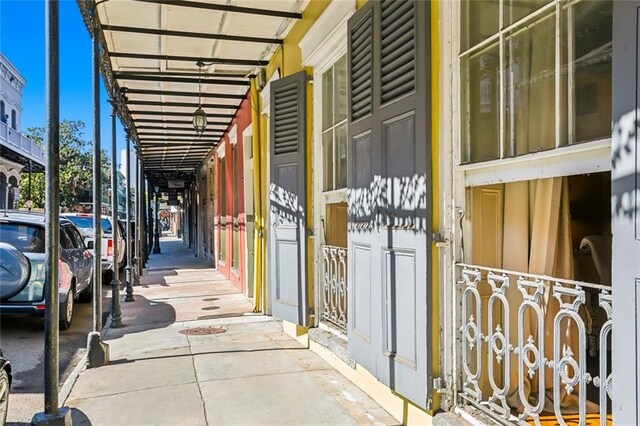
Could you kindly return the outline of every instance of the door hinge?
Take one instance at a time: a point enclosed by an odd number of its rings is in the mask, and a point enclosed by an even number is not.
[[[312,229],[308,228],[306,228],[305,235],[306,233],[306,237],[310,237],[314,236],[314,233]]]
[[[442,378],[438,377],[433,379],[433,390],[438,393],[441,394],[448,394],[449,390],[446,384],[446,381]]]
[[[442,233],[436,232],[435,231],[432,235],[432,240],[436,247],[441,248],[446,248],[449,242],[449,239],[445,237]]]

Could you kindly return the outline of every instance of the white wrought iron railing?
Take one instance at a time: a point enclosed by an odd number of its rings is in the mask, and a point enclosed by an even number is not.
[[[342,247],[323,245],[321,246],[322,260],[322,305],[321,320],[330,323],[344,333],[346,333],[347,319],[347,294],[348,289],[347,282],[347,249]]]
[[[505,423],[538,424],[549,417],[559,425],[574,424],[584,425],[594,417],[603,426],[611,423],[609,413],[611,385],[611,373],[609,363],[611,347],[610,342],[612,322],[612,287],[607,286],[466,264],[457,264],[459,285],[463,286],[461,322],[458,329],[461,334],[461,350],[463,381],[459,397]]]
[[[35,143],[25,136],[19,131],[11,128],[7,123],[0,122],[0,144],[1,144],[9,148],[42,165],[44,165],[46,159],[44,150],[42,146]]]

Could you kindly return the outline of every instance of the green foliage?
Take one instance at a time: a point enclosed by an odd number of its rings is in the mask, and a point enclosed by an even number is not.
[[[93,175],[92,171],[93,157],[92,143],[84,138],[85,123],[79,120],[65,120],[60,123],[60,167],[59,171],[60,187],[60,205],[64,208],[68,208],[80,202],[92,202]],[[32,178],[32,192],[33,208],[43,208],[45,200],[45,173],[33,173]],[[101,149],[102,191],[105,195],[110,186],[110,159],[105,150]],[[33,127],[27,129],[26,134],[32,141],[44,145],[44,127]],[[20,182],[20,206],[23,207],[28,197],[28,175],[24,175]]]

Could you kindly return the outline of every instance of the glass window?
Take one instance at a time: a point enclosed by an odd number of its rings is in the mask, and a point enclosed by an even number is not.
[[[14,110],[12,110],[11,115],[11,126],[13,129],[17,129],[17,118],[16,111]]]
[[[45,253],[45,232],[43,227],[38,226],[10,223],[0,223],[0,234],[2,237],[2,242],[10,244],[14,246],[21,251],[31,253]]]
[[[75,248],[74,245],[72,238],[69,236],[68,231],[68,227],[62,227],[60,231],[60,244],[63,250],[70,250]]]
[[[227,212],[226,207],[226,177],[225,162],[223,157],[220,160],[219,174],[220,172],[220,237],[219,256],[219,260],[223,262],[226,260],[226,216]]]
[[[93,216],[65,216],[65,218],[69,220],[77,226],[78,228],[93,229]],[[109,219],[103,218],[101,221],[102,234],[111,234],[112,230],[111,223]]]
[[[0,100],[0,121],[6,123],[5,112],[5,102]]]
[[[555,148],[555,14],[544,18],[528,28],[508,34],[505,41],[505,116],[505,129],[506,155],[511,156],[548,149]]]
[[[562,110],[563,118],[562,141],[570,144],[609,137],[611,132],[612,43],[612,15],[613,3],[609,1],[584,1],[565,6],[562,11],[562,43],[561,47],[562,69],[561,81],[562,91]]]
[[[69,227],[68,229],[70,237],[73,239],[74,245],[75,246],[80,249],[84,250],[85,248],[84,240],[77,230],[74,228]]]
[[[347,109],[347,83],[346,54],[330,67],[322,76],[322,136],[323,158],[323,190],[328,191],[345,188],[347,180],[346,167],[346,131]]]
[[[553,2],[546,0],[519,1],[515,0],[466,0],[461,3],[461,28],[463,52],[460,57],[461,73],[461,163],[479,162],[521,155],[577,143],[610,137],[611,104],[612,2],[600,0],[569,1]],[[496,18],[491,9],[502,10]],[[497,19],[497,26],[492,23]]]
[[[464,162],[473,162],[489,160],[499,158],[500,154],[499,139],[500,120],[499,65],[499,46],[495,44],[483,50],[463,59],[462,64],[463,73],[468,77],[462,80],[462,109],[463,125],[462,134],[464,146],[462,158]]]
[[[461,46],[463,51],[481,42],[498,33],[499,27],[499,1],[495,0],[464,0],[461,4],[461,12],[462,34]]]

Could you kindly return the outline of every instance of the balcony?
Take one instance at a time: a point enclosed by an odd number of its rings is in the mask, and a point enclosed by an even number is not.
[[[338,329],[342,333],[346,334],[347,320],[347,249],[342,247],[323,245],[321,246],[322,284],[322,302],[321,321],[329,324]]]
[[[0,145],[13,151],[21,164],[27,165],[29,159],[31,160],[42,168],[45,164],[45,153],[43,147],[35,143],[18,131],[9,127],[6,123],[0,122]]]
[[[463,402],[473,405],[502,423],[525,424],[545,424],[545,420],[557,424],[611,424],[610,410],[611,374],[610,363],[612,315],[612,288],[608,286],[458,263],[457,268],[462,294],[461,316],[458,325],[461,345],[462,385],[459,396]]]

